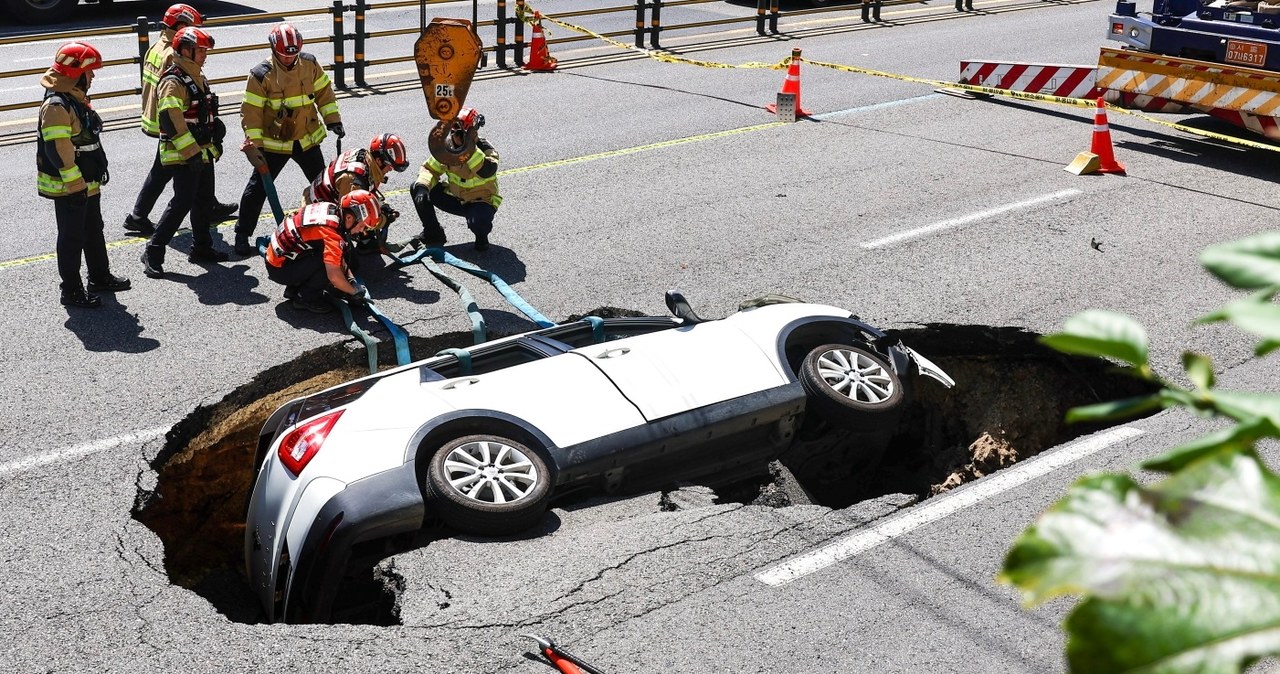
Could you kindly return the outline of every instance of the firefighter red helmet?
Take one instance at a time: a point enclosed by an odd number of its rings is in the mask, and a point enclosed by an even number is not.
[[[470,107],[464,107],[460,109],[459,114],[455,121],[455,123],[460,131],[469,131],[481,127],[485,124],[485,117],[474,108]]]
[[[172,46],[175,51],[179,51],[183,48],[202,48],[209,49],[214,47],[214,39],[208,32],[201,28],[193,26],[189,26],[181,29],[175,34],[172,42]]]
[[[52,68],[54,72],[69,77],[78,78],[87,71],[94,70],[102,67],[102,56],[97,49],[85,42],[70,42],[60,47],[56,54]]]
[[[407,150],[403,142],[396,134],[385,133],[373,138],[370,143],[369,149],[374,158],[386,165],[392,166],[396,172],[402,172],[408,168]]]
[[[287,23],[282,23],[274,26],[269,35],[269,43],[275,53],[283,55],[296,55],[301,52],[303,45],[303,39],[299,30]]]
[[[169,7],[162,19],[162,23],[169,28],[174,28],[177,24],[181,23],[187,26],[203,26],[203,20],[202,15],[194,8],[189,5],[178,3]]]
[[[368,191],[356,189],[341,197],[341,207],[344,213],[350,213],[355,217],[357,225],[363,223],[371,230],[379,226],[381,214],[381,205],[375,195]]]

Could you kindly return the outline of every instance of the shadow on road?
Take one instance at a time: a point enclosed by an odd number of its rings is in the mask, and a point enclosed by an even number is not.
[[[137,315],[128,311],[127,306],[116,301],[114,294],[102,294],[103,307],[95,309],[67,308],[68,318],[64,325],[80,339],[87,351],[97,352],[144,353],[157,349],[161,344],[157,339],[140,337],[143,329]]]

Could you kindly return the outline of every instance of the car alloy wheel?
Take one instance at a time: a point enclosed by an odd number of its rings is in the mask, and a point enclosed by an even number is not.
[[[435,451],[428,469],[425,491],[440,517],[450,526],[469,533],[484,535],[503,535],[529,529],[541,519],[550,496],[551,475],[543,456],[518,442],[497,435],[472,435],[450,441]]]
[[[846,427],[865,430],[880,430],[885,423],[895,421],[905,398],[901,380],[883,358],[868,348],[836,344],[828,344],[812,349],[803,362],[800,379],[803,387],[819,414],[830,423]]]

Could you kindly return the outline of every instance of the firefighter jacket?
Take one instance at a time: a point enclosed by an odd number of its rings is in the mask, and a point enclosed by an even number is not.
[[[303,193],[304,203],[328,202],[338,204],[343,196],[356,189],[361,189],[373,192],[381,198],[379,188],[386,179],[378,162],[369,156],[369,151],[359,147],[337,156]]]
[[[242,124],[246,137],[265,151],[291,155],[294,141],[298,141],[304,151],[321,143],[327,135],[325,125],[339,123],[341,119],[329,76],[313,55],[302,52],[292,68],[284,68],[273,53],[272,57],[253,68],[247,80],[241,111]]]
[[[161,33],[159,40],[148,49],[143,63],[141,97],[142,101],[141,127],[144,133],[154,138],[158,138],[160,134],[158,118],[156,89],[163,74],[172,64],[172,40],[176,31],[166,27]]]
[[[87,191],[86,196],[98,195],[100,184],[105,184],[108,180],[106,155],[100,143],[101,120],[90,104],[86,93],[78,87],[78,78],[74,79],[49,70],[42,78],[41,85],[47,90],[38,116],[37,151],[37,188],[40,195],[49,198],[57,198]]]
[[[217,115],[218,107],[217,95],[211,92],[199,66],[191,59],[175,53],[172,57],[174,63],[161,77],[157,92],[160,133],[159,151],[162,164],[168,166],[182,164],[198,157],[206,163],[215,161],[221,153],[221,142],[226,129]]]
[[[497,175],[499,156],[496,150],[484,138],[478,138],[476,145],[476,149],[463,165],[446,166],[431,156],[423,165],[416,182],[433,189],[438,183],[444,185],[448,193],[465,203],[484,201],[492,205],[495,209],[499,207],[502,201],[498,188]]]
[[[280,269],[290,261],[305,255],[320,254],[325,265],[346,269],[345,258],[348,246],[348,241],[342,230],[342,216],[339,206],[326,202],[309,205],[287,217],[277,226],[266,249],[266,264]]]

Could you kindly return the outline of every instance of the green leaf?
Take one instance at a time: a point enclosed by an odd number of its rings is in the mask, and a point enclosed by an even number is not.
[[[1207,390],[1212,388],[1214,384],[1214,374],[1211,360],[1205,355],[1192,352],[1184,352],[1182,359],[1184,368],[1190,380],[1201,390]]]
[[[1132,318],[1120,313],[1103,310],[1088,310],[1072,317],[1065,322],[1062,332],[1042,337],[1040,341],[1052,348],[1065,353],[1113,358],[1139,368],[1146,366],[1148,359],[1148,340],[1144,327]]]
[[[1067,619],[1068,659],[1073,672],[1237,672],[1243,663],[1280,650],[1280,478],[1268,472],[1253,453],[1226,452],[1208,455],[1155,486],[1143,487],[1127,476],[1107,474],[1083,478],[1013,544],[999,580],[1016,585],[1027,602],[1037,603],[1066,594],[1088,595]]]
[[[1267,340],[1258,344],[1255,349],[1255,355],[1259,357],[1265,356],[1277,349],[1280,349],[1280,340]]]
[[[1251,451],[1257,439],[1271,435],[1277,429],[1265,418],[1256,418],[1249,421],[1215,432],[1172,449],[1159,456],[1145,461],[1140,464],[1143,468],[1164,472],[1176,472],[1193,462],[1211,454],[1224,451]]]
[[[1066,423],[1103,421],[1130,418],[1151,411],[1163,408],[1163,401],[1158,393],[1145,396],[1139,396],[1096,404],[1071,408],[1066,415]]]
[[[1215,391],[1210,396],[1213,409],[1224,415],[1240,421],[1246,421],[1256,417],[1266,417],[1275,425],[1280,427],[1280,395],[1247,392]]]
[[[1201,253],[1200,262],[1206,269],[1227,283],[1238,288],[1251,289],[1280,284],[1280,231],[1270,231],[1243,239],[1210,246]]]

